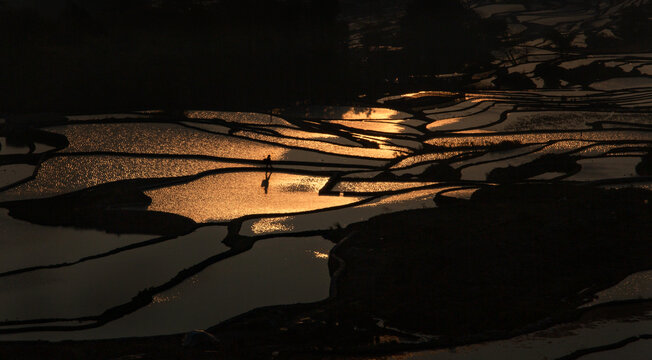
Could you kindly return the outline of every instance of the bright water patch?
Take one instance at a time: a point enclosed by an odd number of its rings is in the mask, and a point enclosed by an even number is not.
[[[501,116],[506,112],[514,108],[514,106],[509,104],[497,104],[492,107],[479,113],[467,116],[459,117],[452,117],[438,120],[426,126],[429,131],[451,131],[462,130],[486,126],[501,120]]]
[[[292,216],[275,217],[249,220],[244,222],[242,226],[241,234],[250,236],[271,233],[297,232],[318,229],[331,229],[339,226],[344,227],[352,223],[363,221],[378,215],[412,209],[430,208],[435,207],[434,198],[438,192],[450,189],[452,187],[442,187],[440,188],[412,191],[400,194],[381,197],[365,203],[350,207],[307,214],[303,214]],[[271,223],[275,226],[262,226]]]
[[[436,182],[402,182],[372,181],[340,181],[333,189],[334,192],[351,192],[355,193],[360,192],[364,193],[383,192],[389,192],[415,188],[437,184]]]
[[[122,180],[133,179],[173,177],[198,174],[205,171],[226,168],[234,168],[248,166],[244,164],[220,162],[219,161],[163,158],[158,159],[137,157],[103,156],[67,156],[51,158],[42,164],[35,179],[27,183],[7,191],[0,193],[0,200],[11,200],[46,197],[57,195],[87,188],[97,185]],[[2,171],[0,166],[0,177]]]
[[[345,146],[361,147],[361,145],[349,139],[336,135],[323,132],[308,131],[304,130],[277,127],[273,129],[274,132],[281,136],[296,138],[307,140],[317,140]]]
[[[258,113],[244,112],[209,111],[186,111],[185,114],[187,118],[191,119],[214,120],[221,120],[233,123],[255,125],[271,125],[293,127],[297,127],[286,120],[274,115]]]
[[[311,140],[295,139],[277,136],[266,135],[247,131],[243,131],[241,135],[251,139],[260,140],[292,147],[296,147],[338,155],[385,159],[390,159],[396,156],[394,150],[390,149],[386,149],[381,147],[377,148],[353,147]]]
[[[332,120],[327,122],[330,123],[340,125],[348,128],[368,131],[381,132],[391,134],[413,134],[418,135],[423,134],[409,125],[405,125],[403,120],[391,120],[393,121],[385,120],[381,121],[377,120]]]
[[[481,134],[470,132],[463,133],[467,136],[462,136],[440,137],[427,140],[427,144],[443,147],[470,146],[485,146],[494,145],[504,141],[518,141],[523,144],[542,143],[553,141],[571,140],[588,141],[612,141],[616,140],[633,141],[652,141],[652,132],[648,132],[625,130],[597,131],[586,130],[586,131],[552,132],[531,133],[503,134],[496,135],[491,133],[483,133]]]
[[[308,108],[289,112],[290,115],[308,119],[329,119],[360,120],[365,119],[369,120],[376,119],[404,119],[412,116],[410,114],[387,108],[363,107],[331,106],[313,106]]]
[[[234,173],[213,175],[204,177],[186,184],[178,185],[147,191],[146,195],[150,196],[152,200],[149,210],[169,212],[188,217],[198,222],[225,221],[247,215],[262,214],[283,214],[315,210],[350,204],[360,199],[353,197],[320,196],[318,192],[328,181],[328,177],[298,175],[279,173],[272,173],[267,180],[268,189],[264,188],[266,177],[265,172],[240,172]]]

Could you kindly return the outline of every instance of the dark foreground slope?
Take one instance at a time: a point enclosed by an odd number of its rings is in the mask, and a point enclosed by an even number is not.
[[[603,308],[577,309],[599,291],[615,284],[631,273],[652,268],[652,221],[652,192],[632,189],[610,190],[564,185],[510,185],[479,190],[469,201],[438,201],[440,208],[383,215],[331,233],[338,242],[330,257],[332,284],[330,299],[317,303],[271,307],[254,310],[209,329],[220,341],[217,347],[182,349],[180,336],[91,342],[37,343],[2,343],[0,357],[37,358],[45,352],[64,358],[111,358],[139,354],[137,358],[255,358],[272,356],[296,358],[391,352],[410,349],[447,346],[508,337],[577,319],[587,312],[599,318]],[[647,303],[634,306],[640,311],[650,310]]]

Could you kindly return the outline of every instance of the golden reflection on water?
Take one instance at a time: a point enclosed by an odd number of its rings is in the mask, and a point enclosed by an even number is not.
[[[401,155],[401,153],[406,153],[410,151],[405,148],[397,146],[391,143],[391,139],[387,137],[381,136],[376,136],[357,134],[352,134],[353,137],[363,140],[370,141],[376,143],[378,147],[377,151],[382,151],[382,154],[388,156],[385,158],[389,159],[397,157]],[[375,149],[362,148],[361,150],[367,149],[370,150],[377,150]]]
[[[35,179],[3,193],[2,198],[22,198],[34,196],[47,196],[75,191],[100,184],[126,179],[172,177],[190,175],[213,169],[242,167],[244,164],[199,160],[177,159],[159,159],[128,157],[94,156],[76,156],[74,157],[58,157],[47,160],[41,166]]]
[[[189,119],[214,120],[217,119],[237,123],[257,125],[278,125],[282,126],[295,127],[294,125],[279,117],[267,114],[258,113],[240,112],[210,111],[186,111],[185,116]]]
[[[333,191],[346,192],[377,192],[396,191],[405,189],[416,188],[434,184],[437,184],[434,182],[392,182],[372,181],[374,180],[366,182],[356,181],[340,181],[333,189]]]
[[[349,128],[393,134],[407,133],[418,134],[422,133],[410,127],[401,124],[403,120],[393,121],[377,121],[355,120],[330,120],[329,123],[345,126]]]
[[[647,141],[652,140],[652,134],[645,132],[622,130],[616,131],[584,131],[562,132],[513,134],[499,135],[488,134],[481,136],[459,136],[443,137],[426,140],[426,144],[444,147],[471,146],[486,146],[499,143],[506,140],[513,141],[519,141],[523,144],[540,143],[572,139],[576,141],[612,141],[617,140],[640,141]],[[473,131],[462,131],[457,133],[470,135],[481,132],[475,130]]]
[[[273,232],[288,232],[293,230],[294,226],[288,221],[292,217],[278,217],[274,218],[263,218],[252,224],[251,229],[254,234],[261,234]]]
[[[194,154],[215,156],[227,158],[261,160],[269,154],[274,159],[283,159],[288,150],[282,147],[223,135],[210,134],[190,129],[175,124],[89,124],[70,126],[54,127],[49,130],[65,135],[71,144],[63,152],[72,152],[103,151],[156,154]]]
[[[437,193],[446,190],[456,188],[454,187],[443,187],[441,188],[420,190],[394,195],[380,197],[380,198],[366,203],[344,208],[308,214],[302,214],[291,216],[275,217],[268,222],[279,222],[281,227],[291,227],[293,231],[305,231],[317,229],[327,229],[337,225],[346,226],[354,222],[363,221],[379,214],[395,212],[404,210],[435,207],[434,198]],[[247,235],[259,235],[264,233],[262,232],[254,232],[253,225],[260,220],[251,220],[243,223],[242,234]],[[274,233],[283,232],[272,229],[268,233]],[[262,227],[258,227],[258,231],[262,230]]]
[[[356,143],[350,143],[350,140],[344,139],[337,135],[326,133],[321,132],[307,131],[298,129],[294,129],[284,128],[279,127],[274,129],[275,132],[282,136],[294,137],[309,140],[331,140],[338,139],[343,142],[347,143],[343,145],[347,145],[356,146]]]
[[[340,117],[345,120],[364,119],[395,119],[403,117],[405,115],[395,110],[384,108],[351,108]]]
[[[432,123],[427,125],[427,129],[433,131],[431,130],[435,129],[448,125],[455,124],[459,122],[464,118],[460,117],[454,117],[452,118],[438,120]]]
[[[191,218],[197,222],[226,221],[247,215],[260,214],[278,214],[291,213],[314,210],[348,204],[361,199],[354,197],[320,196],[318,192],[328,181],[328,177],[318,177],[277,173],[273,173],[269,180],[268,194],[261,186],[261,182],[265,180],[265,174],[261,172],[241,172],[208,176],[186,184],[157,189],[145,192],[152,200],[149,210],[174,213]]]
[[[393,147],[387,146],[379,146],[379,148],[373,148],[345,146],[329,143],[307,140],[273,136],[247,131],[242,131],[241,135],[254,139],[272,142],[279,144],[325,152],[336,155],[358,156],[371,158],[384,159],[390,159],[394,157],[393,149]],[[354,134],[353,137],[363,137],[370,141],[381,142],[389,141],[387,137],[367,136]]]
[[[312,254],[315,258],[320,259],[327,259],[329,258],[329,254],[324,252],[315,251],[311,251]]]
[[[384,103],[388,101],[409,98],[414,99],[424,97],[448,97],[457,96],[458,93],[443,91],[420,91],[418,92],[401,94],[401,95],[388,96],[378,100],[378,103]]]
[[[414,165],[422,162],[433,161],[448,159],[461,154],[461,151],[444,151],[442,152],[438,152],[423,154],[416,155],[407,157],[406,158],[391,166],[390,169],[397,169]]]

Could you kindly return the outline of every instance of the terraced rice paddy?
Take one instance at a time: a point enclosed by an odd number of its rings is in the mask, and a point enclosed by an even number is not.
[[[533,81],[531,90],[493,90],[482,87],[495,79],[478,77],[476,89],[462,93],[426,92],[389,96],[368,107],[333,106],[302,108],[272,114],[193,110],[180,114],[149,112],[72,116],[40,127],[39,131],[62,135],[68,142],[31,142],[9,145],[6,137],[0,137],[0,209],[0,262],[0,340],[33,340],[94,339],[179,333],[211,325],[262,306],[315,302],[329,297],[328,253],[334,245],[323,237],[331,231],[379,215],[405,210],[437,207],[433,199],[439,194],[466,200],[477,190],[505,183],[563,183],[605,188],[624,187],[650,189],[652,145],[652,54],[562,54],[543,39],[531,39],[511,49],[520,57],[499,57],[496,63]],[[601,346],[649,331],[652,321],[648,313],[596,323],[589,318],[498,341],[396,357],[402,359],[482,359],[506,352],[521,359],[557,358],[582,348]],[[518,35],[523,36],[533,24],[550,26],[572,34],[580,49],[587,23],[594,23],[592,32],[607,29],[608,11],[598,14],[573,13],[567,9],[535,11],[522,4],[491,5],[478,1],[475,8],[484,18],[508,13],[519,19]],[[651,300],[649,271],[630,275],[619,284],[598,294],[586,307],[617,300]],[[620,70],[622,76],[586,83],[547,78],[536,70],[542,64],[564,68],[569,72],[594,64]],[[120,230],[133,214],[167,215],[191,225],[166,228],[159,233],[130,223],[129,230]],[[87,209],[101,219],[81,227],[83,220],[68,217],[69,207]],[[410,107],[410,100],[421,96],[447,99],[430,106]],[[649,354],[650,340],[634,343],[608,354],[615,356],[634,347]],[[27,200],[34,213],[13,210]],[[41,211],[64,214],[44,222]],[[562,86],[549,90],[550,81],[559,81]]]

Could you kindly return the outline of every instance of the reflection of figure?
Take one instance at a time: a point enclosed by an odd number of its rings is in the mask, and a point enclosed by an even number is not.
[[[266,171],[265,173],[265,177],[262,182],[261,185],[264,189],[266,195],[268,193],[269,183],[272,173],[271,171],[269,172]]]

